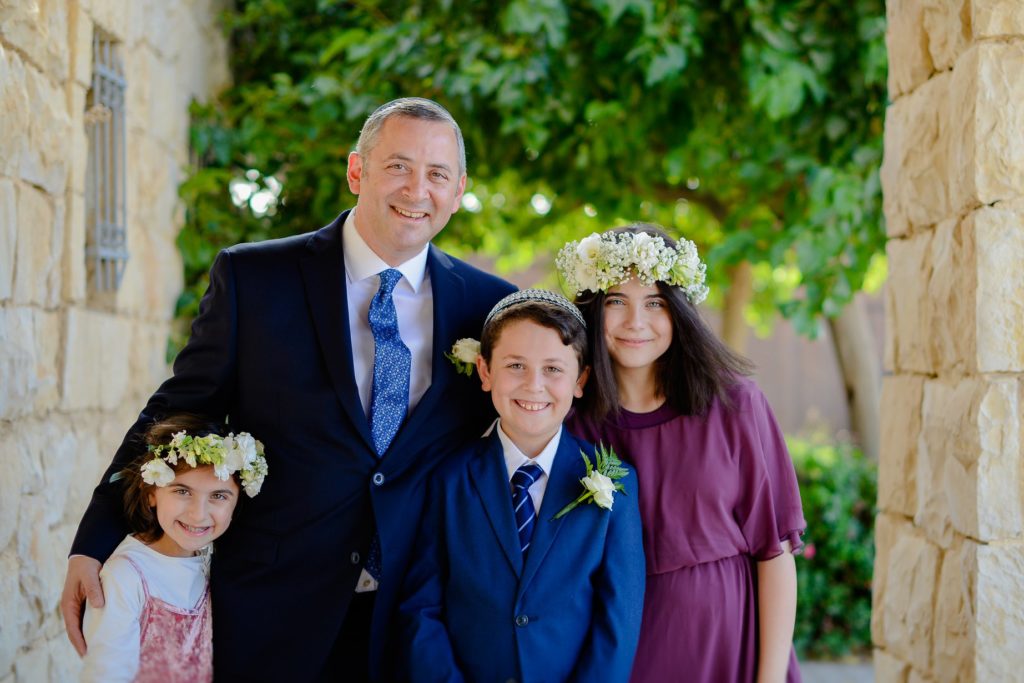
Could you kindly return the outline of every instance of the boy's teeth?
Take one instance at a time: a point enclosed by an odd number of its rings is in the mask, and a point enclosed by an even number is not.
[[[420,218],[424,217],[427,213],[419,212],[408,212],[396,207],[395,210],[402,215],[407,217],[414,218]]]
[[[532,411],[538,411],[546,407],[547,403],[534,403],[519,401],[520,406],[527,410]]]

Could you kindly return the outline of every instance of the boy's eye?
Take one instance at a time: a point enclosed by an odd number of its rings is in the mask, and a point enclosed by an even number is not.
[[[510,369],[518,370],[523,368],[524,366],[522,363],[514,362],[506,364],[508,365],[505,366]]]
[[[547,366],[546,371],[553,374],[556,373],[562,373],[563,369],[557,366]]]

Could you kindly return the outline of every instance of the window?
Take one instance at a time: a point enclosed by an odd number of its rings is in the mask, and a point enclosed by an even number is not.
[[[86,254],[90,293],[114,292],[119,287],[128,257],[126,234],[125,203],[125,153],[126,131],[124,106],[126,82],[117,43],[98,28],[93,35],[92,84],[86,99],[85,122],[88,140],[88,157],[86,175]]]

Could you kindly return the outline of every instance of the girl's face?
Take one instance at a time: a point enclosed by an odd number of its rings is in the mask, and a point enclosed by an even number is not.
[[[529,320],[516,320],[504,327],[492,351],[489,363],[479,356],[477,366],[484,391],[489,391],[494,405],[501,418],[501,429],[526,456],[535,457],[558,431],[572,404],[573,398],[581,397],[588,370],[581,372],[575,350],[562,342],[558,332]]]
[[[653,365],[670,347],[673,334],[672,322],[667,304],[655,285],[644,285],[634,277],[623,284],[610,288],[605,297],[603,315],[603,329],[605,342],[615,369],[642,369]]]
[[[158,523],[164,533],[151,547],[165,555],[176,557],[190,557],[217,538],[227,530],[239,496],[239,488],[233,477],[226,481],[217,480],[212,465],[182,470],[168,486],[154,488],[149,495],[150,505],[155,506]]]

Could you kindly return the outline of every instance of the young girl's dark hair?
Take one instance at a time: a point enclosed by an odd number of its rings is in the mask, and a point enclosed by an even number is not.
[[[728,390],[739,377],[753,373],[752,363],[728,348],[705,323],[696,307],[686,296],[681,288],[659,281],[655,283],[667,305],[672,325],[672,340],[669,348],[656,362],[656,388],[670,406],[685,415],[704,415],[716,397],[729,406]],[[619,412],[618,389],[604,335],[604,309],[607,293],[587,291],[576,298],[576,304],[581,310],[587,323],[587,332],[592,358],[591,383],[576,407],[582,413],[597,420]],[[662,238],[666,245],[675,248],[676,242],[657,225],[643,223],[634,223],[614,229],[613,233],[644,233]]]
[[[143,481],[141,467],[154,456],[148,450],[121,472],[123,483],[123,500],[126,519],[133,534],[144,543],[153,543],[162,537],[163,531],[158,522],[155,509],[150,503],[150,495],[156,487]],[[176,433],[183,431],[192,436],[205,436],[211,434],[225,436],[230,432],[225,425],[198,415],[182,413],[170,416],[152,423],[145,434],[144,439],[146,446],[159,446],[169,444]],[[191,468],[183,459],[174,464],[167,463],[176,474]],[[237,473],[232,477],[237,485],[241,486]],[[243,496],[239,496],[235,514],[241,505]]]
[[[538,325],[556,331],[564,345],[572,347],[575,352],[581,373],[588,364],[588,354],[587,333],[583,326],[572,313],[555,304],[537,300],[531,300],[516,304],[497,315],[485,325],[481,335],[480,354],[489,365],[493,350],[500,338],[501,333],[507,325],[518,320],[528,320]]]

